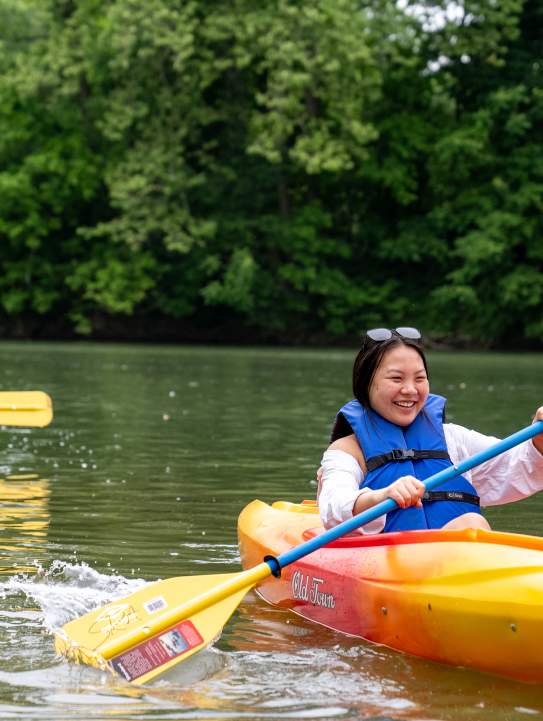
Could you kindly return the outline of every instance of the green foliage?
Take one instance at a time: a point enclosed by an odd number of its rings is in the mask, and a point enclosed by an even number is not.
[[[236,248],[232,253],[226,266],[222,280],[214,280],[202,289],[202,294],[207,304],[222,304],[227,305],[240,312],[249,312],[253,305],[253,287],[256,270],[256,263],[250,251],[246,248]],[[219,261],[211,255],[207,260],[207,268],[212,271],[219,266]]]
[[[320,0],[314,3],[188,0],[0,0],[0,302],[4,317],[66,317],[78,333],[92,333],[96,316],[184,318],[196,325],[239,323],[268,339],[352,338],[363,325],[413,323],[442,334],[498,344],[505,338],[521,342],[543,342],[543,214],[543,92],[540,51],[543,11],[536,0],[470,0],[455,5],[443,0]]]
[[[446,313],[444,328],[461,327],[489,341],[507,333],[517,334],[520,326],[526,338],[541,339],[541,296],[540,285],[542,270],[541,238],[543,231],[541,212],[543,185],[543,156],[540,131],[543,111],[539,89],[520,84],[497,90],[486,95],[484,107],[466,116],[448,136],[444,136],[436,150],[433,169],[440,192],[432,214],[440,233],[451,234],[453,267],[447,274],[445,285],[433,292],[440,301],[438,308],[450,310],[450,299],[457,297],[456,313]],[[446,176],[449,187],[437,180]],[[458,143],[458,135],[465,139],[465,143]]]
[[[262,156],[275,165],[288,160],[311,176],[326,172],[337,173],[353,169],[356,162],[366,158],[365,146],[376,137],[377,131],[368,119],[370,106],[378,96],[381,78],[372,45],[374,41],[369,31],[369,12],[350,0],[322,0],[318,3],[297,5],[282,0],[264,12],[260,9],[246,15],[239,34],[241,42],[252,48],[257,73],[262,82],[262,90],[256,93],[256,106],[251,115],[251,140],[248,151]]]
[[[78,331],[87,333],[91,331],[91,327],[86,320],[86,309],[89,313],[94,307],[105,308],[116,314],[131,314],[136,306],[143,301],[147,293],[155,284],[153,277],[156,267],[156,262],[150,253],[141,253],[134,255],[126,245],[110,244],[94,248],[93,255],[87,260],[79,261],[66,276],[65,281],[70,290],[77,291],[80,301],[71,312],[71,317],[76,321]]]

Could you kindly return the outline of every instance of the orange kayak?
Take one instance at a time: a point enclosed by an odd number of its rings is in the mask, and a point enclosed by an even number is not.
[[[282,569],[280,578],[268,577],[256,589],[268,603],[289,608],[303,617],[338,631],[428,659],[457,666],[465,666],[505,677],[543,683],[543,538],[518,534],[469,529],[460,531],[413,531],[372,536],[350,535],[332,542]],[[238,520],[238,536],[243,567],[247,569],[259,564],[266,555],[277,556],[324,532],[314,502],[293,503],[277,502],[271,506],[256,499],[242,511]]]

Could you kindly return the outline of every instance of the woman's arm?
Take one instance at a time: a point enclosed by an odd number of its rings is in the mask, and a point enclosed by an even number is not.
[[[421,505],[421,498],[424,491],[424,485],[415,478],[410,476],[403,477],[384,489],[374,490],[367,488],[359,489],[363,478],[362,466],[366,467],[361,451],[355,437],[351,436],[335,441],[324,454],[321,467],[322,471],[319,482],[318,502],[321,519],[325,528],[330,528],[375,505],[388,498],[395,500],[401,508],[413,505]],[[380,533],[385,525],[385,516],[368,523],[360,531],[364,533]]]
[[[523,499],[543,489],[543,433],[487,461],[464,474],[475,486],[481,498],[481,505],[486,506],[500,505]],[[498,438],[488,436],[455,424],[445,424],[444,427],[447,444],[452,462],[457,463],[499,442]],[[534,420],[543,420],[543,406],[537,410]]]

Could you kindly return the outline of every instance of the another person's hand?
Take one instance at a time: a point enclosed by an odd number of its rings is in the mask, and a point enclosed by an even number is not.
[[[543,454],[543,433],[536,435],[532,440],[534,445],[541,454]],[[533,419],[533,422],[543,420],[543,405],[537,409],[537,410]]]
[[[425,485],[419,480],[412,476],[404,476],[399,479],[383,490],[387,498],[391,498],[402,508],[406,508],[414,505],[418,507],[422,507],[422,503],[421,499],[425,491]]]

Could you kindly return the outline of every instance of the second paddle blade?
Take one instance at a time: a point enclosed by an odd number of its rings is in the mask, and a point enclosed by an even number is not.
[[[53,415],[51,398],[45,393],[41,391],[10,391],[6,392],[0,392],[0,426],[41,427],[47,426],[51,422]]]
[[[57,651],[78,662],[117,672],[128,681],[143,684],[183,661],[212,642],[220,633],[224,625],[252,585],[218,594],[224,596],[191,613],[186,613],[198,599],[223,588],[227,589],[233,581],[238,585],[243,573],[217,575],[178,577],[152,583],[123,599],[110,603],[66,624],[56,635],[55,643]]]

